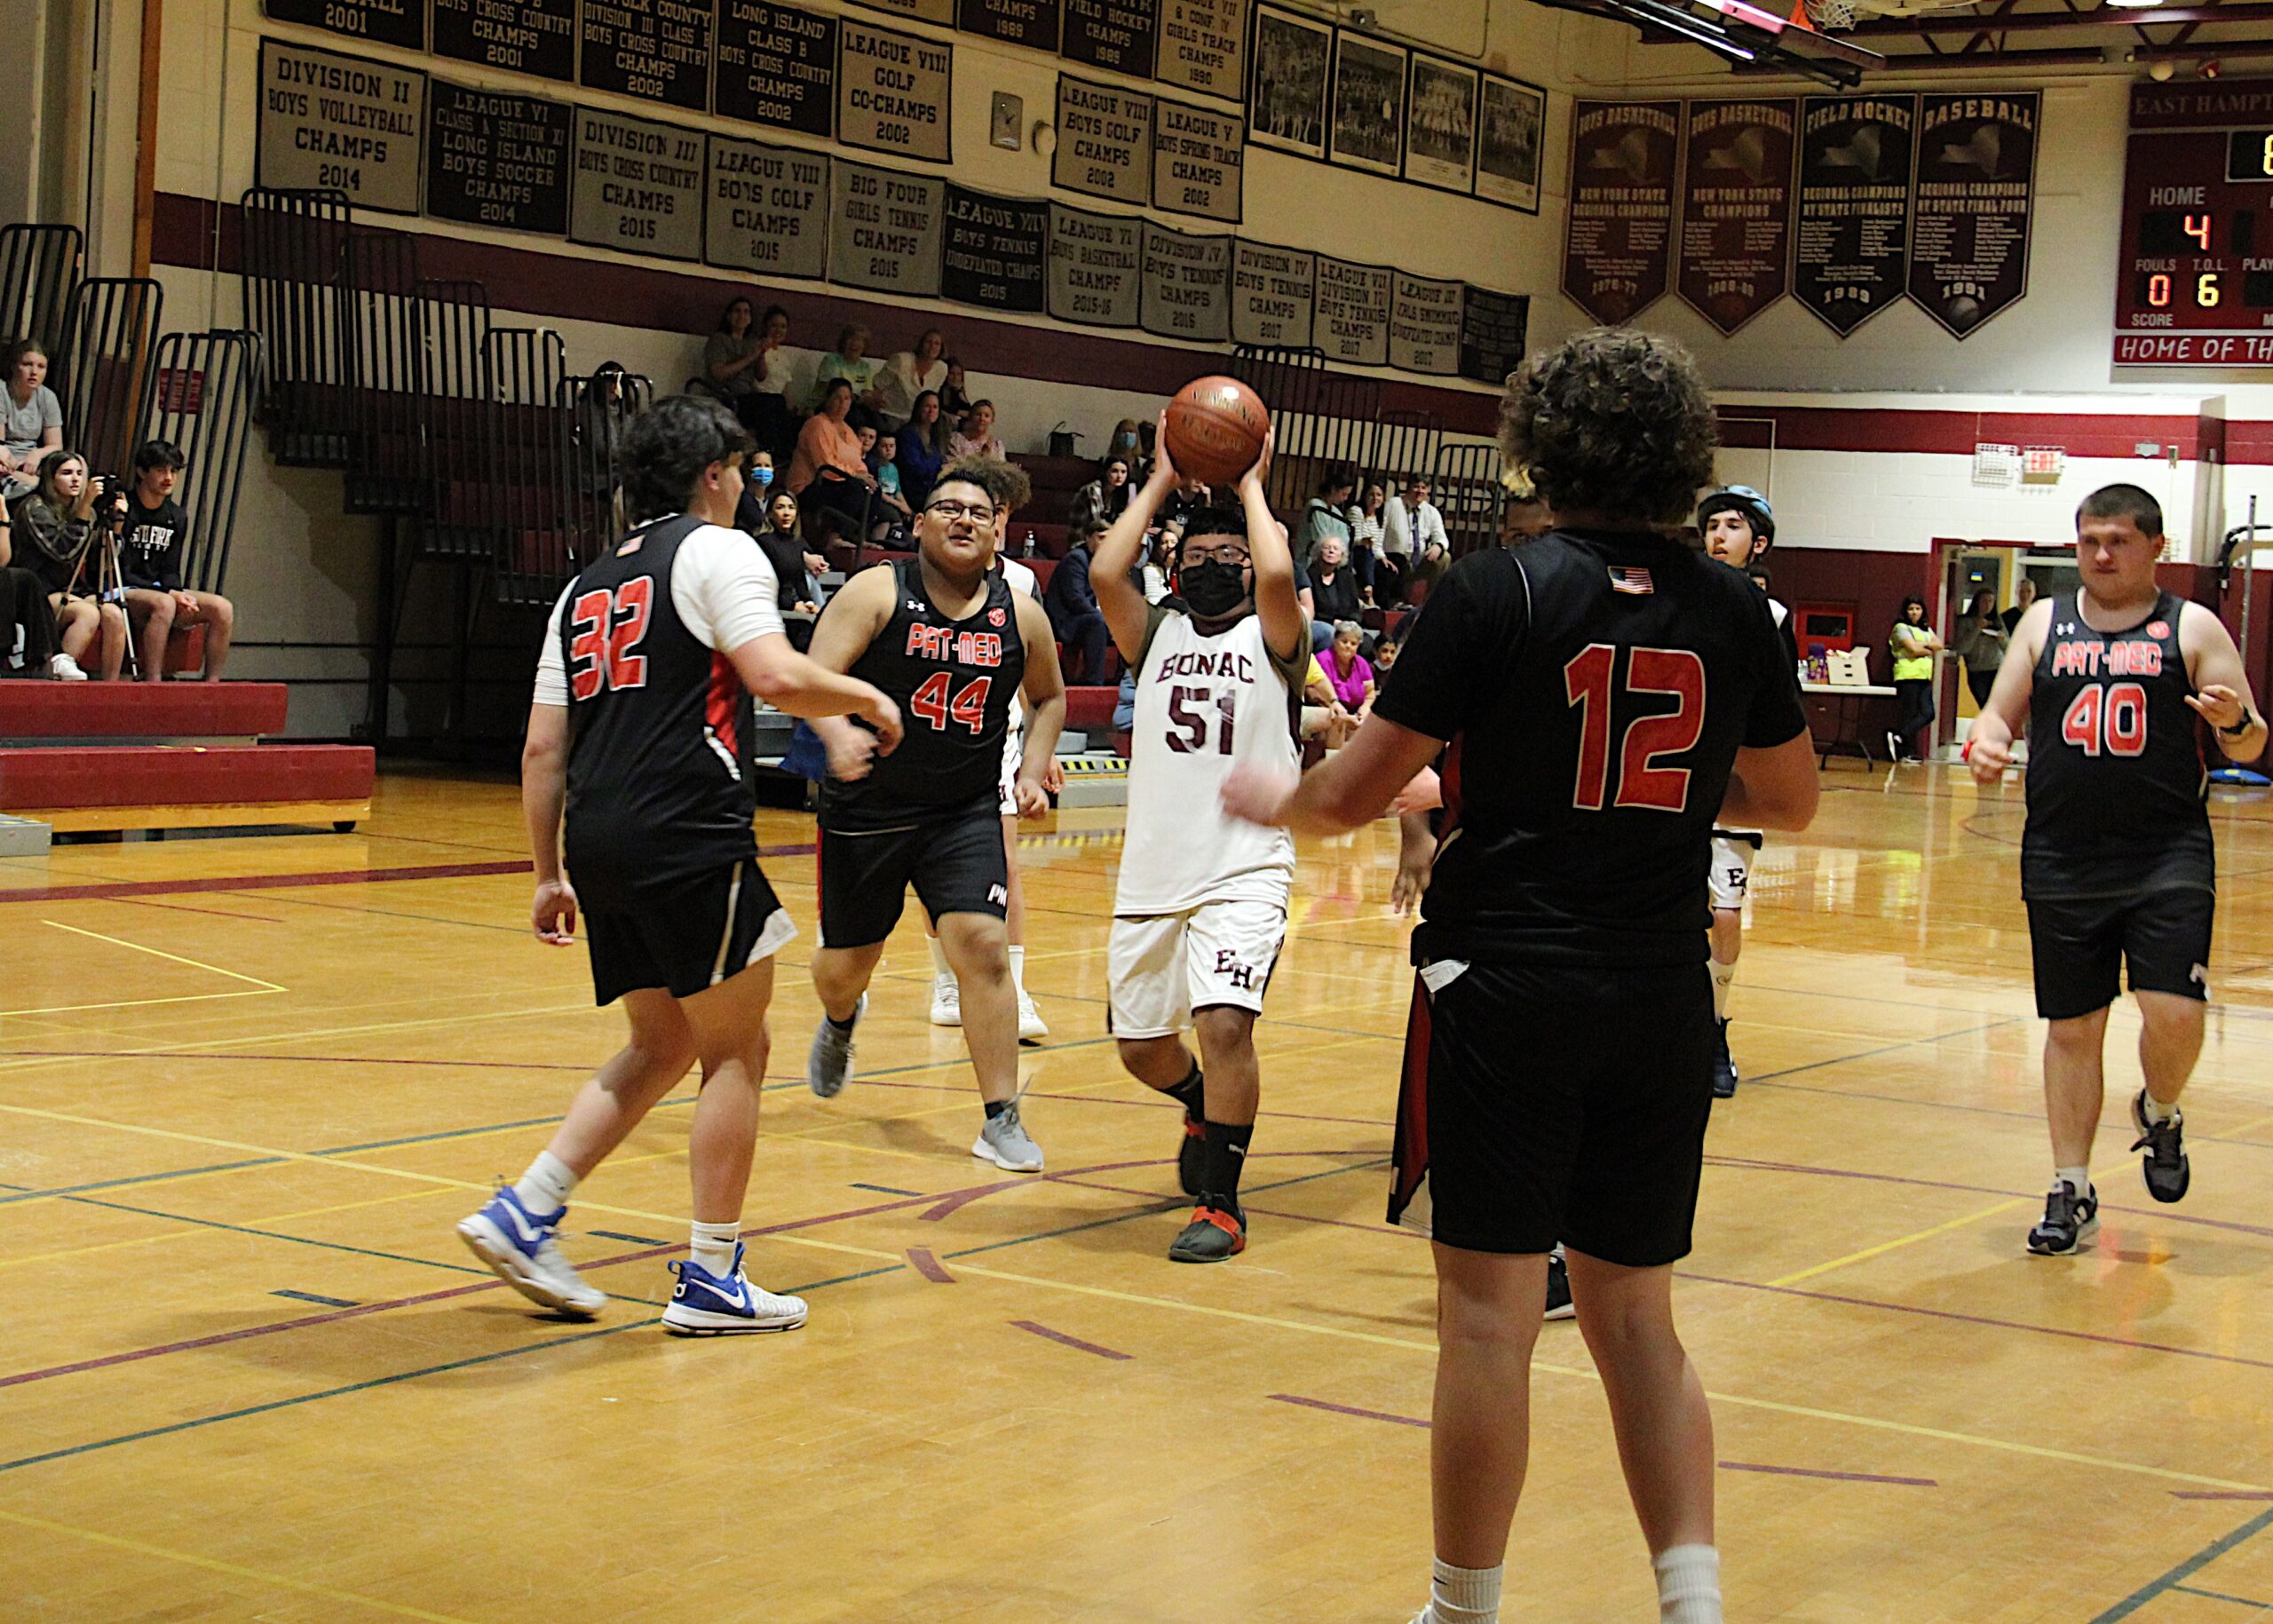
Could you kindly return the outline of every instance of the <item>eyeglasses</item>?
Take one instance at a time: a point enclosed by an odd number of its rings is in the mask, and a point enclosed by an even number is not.
[[[967,516],[972,522],[981,525],[991,525],[997,515],[994,506],[963,503],[950,499],[931,503],[924,511],[951,524]]]
[[[1213,559],[1234,566],[1243,566],[1250,563],[1250,555],[1247,549],[1234,545],[1216,548],[1187,550],[1181,555],[1180,563],[1186,567],[1197,566]]]

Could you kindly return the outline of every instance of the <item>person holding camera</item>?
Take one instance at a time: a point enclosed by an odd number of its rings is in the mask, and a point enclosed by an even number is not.
[[[184,543],[188,519],[172,495],[186,462],[182,451],[168,441],[152,440],[137,448],[134,458],[135,486],[131,499],[126,499],[119,546],[125,610],[136,637],[144,682],[162,682],[169,637],[175,627],[205,627],[202,679],[218,681],[230,652],[234,626],[234,605],[218,594],[186,589],[182,575]]]
[[[123,606],[104,588],[116,589],[115,569],[108,569],[113,532],[123,517],[127,499],[123,492],[105,492],[101,482],[90,478],[87,459],[83,453],[58,448],[39,462],[37,486],[16,500],[10,511],[23,564],[40,576],[57,619],[62,652],[82,669],[92,667],[102,680],[115,680],[123,667],[129,627]],[[96,661],[87,658],[99,645]]]

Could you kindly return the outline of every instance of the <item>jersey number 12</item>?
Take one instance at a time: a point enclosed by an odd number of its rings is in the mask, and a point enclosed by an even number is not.
[[[1670,694],[1677,701],[1674,710],[1630,718],[1623,730],[1618,749],[1617,780],[1612,806],[1680,812],[1685,809],[1691,778],[1688,768],[1657,765],[1659,757],[1684,753],[1695,747],[1703,732],[1706,676],[1701,659],[1690,650],[1635,647],[1627,652],[1624,684],[1617,684],[1619,650],[1611,644],[1591,644],[1566,663],[1564,672],[1568,704],[1580,711],[1580,735],[1572,803],[1578,810],[1600,812],[1609,796],[1614,701],[1620,693]]]

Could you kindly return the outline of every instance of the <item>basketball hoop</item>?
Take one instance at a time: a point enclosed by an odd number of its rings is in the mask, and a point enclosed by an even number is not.
[[[1843,31],[1854,28],[1857,18],[1856,0],[1803,0],[1808,18],[1819,31]]]

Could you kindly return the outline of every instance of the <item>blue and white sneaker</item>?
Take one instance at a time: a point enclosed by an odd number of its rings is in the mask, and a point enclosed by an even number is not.
[[[526,1297],[545,1307],[578,1319],[594,1319],[606,1303],[606,1294],[582,1281],[558,1247],[558,1226],[566,1211],[566,1206],[548,1215],[532,1215],[525,1208],[511,1185],[503,1185],[484,1208],[459,1222],[455,1231],[466,1246],[490,1269]]]
[[[752,1285],[742,1272],[743,1246],[737,1242],[731,1271],[721,1278],[690,1259],[677,1260],[667,1265],[679,1279],[661,1319],[666,1331],[679,1335],[709,1335],[784,1331],[801,1327],[807,1320],[808,1306],[801,1297],[772,1294]]]

